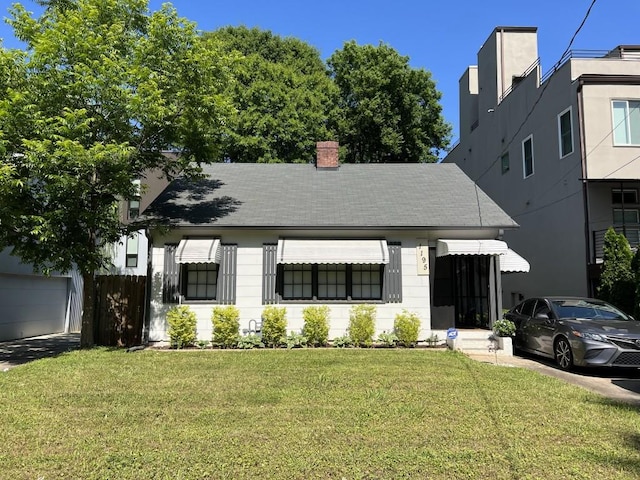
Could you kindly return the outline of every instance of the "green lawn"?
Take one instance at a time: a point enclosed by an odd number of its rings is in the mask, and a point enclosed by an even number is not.
[[[528,370],[479,363],[455,352],[420,349],[346,349],[219,351],[143,351],[131,353],[96,348],[38,361],[0,373],[0,478],[14,479],[150,479],[249,478],[394,479],[398,478],[441,479],[619,479],[640,477],[640,417],[637,410]]]

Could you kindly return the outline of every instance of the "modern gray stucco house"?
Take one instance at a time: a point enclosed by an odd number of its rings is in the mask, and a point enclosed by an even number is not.
[[[517,224],[455,165],[421,164],[339,164],[337,142],[319,142],[317,164],[214,164],[204,167],[205,179],[194,183],[176,179],[155,199],[143,215],[171,226],[169,230],[151,229],[151,314],[148,329],[150,342],[167,340],[166,311],[177,303],[189,304],[198,316],[198,338],[211,339],[211,309],[218,304],[235,304],[241,312],[241,329],[249,329],[253,321],[259,322],[264,306],[275,304],[287,307],[288,331],[302,329],[302,309],[309,305],[328,305],[331,310],[330,339],[344,334],[349,322],[349,311],[353,304],[371,303],[377,305],[377,333],[392,330],[395,315],[405,309],[417,313],[422,321],[421,340],[451,327],[488,328],[501,314],[501,270],[526,270],[529,265],[501,240],[504,231],[517,228]]]
[[[503,284],[505,306],[511,306],[523,297],[550,294],[573,295],[595,295],[600,271],[604,233],[610,225],[626,235],[632,246],[637,246],[640,238],[640,46],[619,46],[609,51],[570,51],[544,75],[537,50],[537,29],[533,27],[496,27],[478,53],[478,64],[467,68],[460,80],[460,140],[443,161],[458,165],[520,225],[521,229],[505,231],[505,240],[531,263],[530,274],[508,276]]]

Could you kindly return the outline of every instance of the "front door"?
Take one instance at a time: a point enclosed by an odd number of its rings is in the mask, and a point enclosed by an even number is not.
[[[485,255],[451,255],[436,258],[435,275],[434,306],[453,305],[454,325],[457,328],[490,328],[490,305],[489,290],[490,280],[489,276],[491,256]]]

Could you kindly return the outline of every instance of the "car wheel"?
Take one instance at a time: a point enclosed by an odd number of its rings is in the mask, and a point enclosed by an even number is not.
[[[554,353],[555,359],[559,367],[564,370],[570,370],[573,366],[573,357],[570,345],[567,339],[563,337],[558,338],[554,345]]]

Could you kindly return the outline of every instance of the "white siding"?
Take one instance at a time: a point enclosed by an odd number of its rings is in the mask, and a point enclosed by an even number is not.
[[[415,313],[420,317],[422,324],[419,339],[426,339],[431,332],[429,276],[418,276],[416,248],[417,244],[415,237],[387,237],[387,241],[402,241],[402,271],[403,303],[377,304],[376,338],[379,333],[392,330],[395,316],[404,309]],[[264,306],[262,302],[262,285],[263,243],[275,243],[278,236],[247,236],[222,236],[222,243],[237,243],[237,292],[236,305],[240,311],[240,330],[248,328],[251,320],[260,320]],[[166,321],[166,312],[171,305],[162,305],[162,273],[164,262],[164,247],[158,243],[152,250],[153,265],[150,334],[149,341],[168,341]],[[348,326],[350,309],[354,304],[338,304],[326,302],[330,309],[330,339],[344,335]],[[198,317],[197,330],[199,339],[210,340],[212,335],[211,316],[215,304],[189,304]],[[287,308],[287,331],[300,331],[303,326],[302,310],[309,304],[299,304],[283,303],[278,306]],[[173,236],[168,241],[174,242],[178,237]]]

